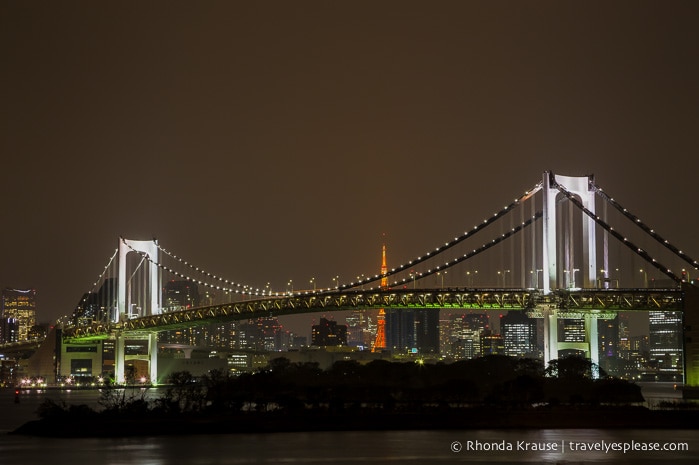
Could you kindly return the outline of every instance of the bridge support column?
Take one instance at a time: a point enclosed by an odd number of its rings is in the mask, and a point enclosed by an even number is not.
[[[125,341],[124,336],[121,332],[117,332],[115,342],[115,380],[116,384],[125,384]]]
[[[589,348],[588,351],[588,357],[595,366],[599,367],[598,326],[597,316],[593,314],[586,314],[584,320],[586,339]],[[593,370],[592,375],[593,379],[599,378],[599,371]]]
[[[125,351],[127,335],[121,332],[116,334],[115,349],[115,380],[117,384],[126,384],[126,361],[129,360],[131,364],[141,364],[139,370],[144,370],[143,362],[148,362],[148,372],[141,371],[139,376],[144,377],[147,373],[149,382],[153,384],[157,384],[158,378],[157,360],[158,356],[157,332],[150,332],[146,334],[140,333],[132,333],[128,336],[128,340],[135,344],[139,341],[142,341],[140,345],[144,350],[139,353],[133,353],[126,355]],[[131,378],[128,382],[135,382]]]
[[[600,317],[604,319],[610,317],[607,315],[603,315],[587,313],[582,316],[577,314],[576,318],[583,318],[585,331],[585,342],[559,342],[558,333],[558,318],[559,314],[557,309],[548,308],[541,311],[540,316],[543,316],[544,322],[544,364],[546,369],[551,360],[555,360],[559,358],[558,352],[561,348],[566,349],[573,349],[584,351],[587,358],[594,364],[599,366],[599,353],[598,320]],[[593,371],[592,378],[598,378],[599,373]]]
[[[699,287],[684,283],[682,284],[683,298],[683,334],[684,368],[684,380],[683,397],[686,399],[695,399],[699,398]]]
[[[544,327],[544,368],[547,368],[550,361],[553,360],[558,359],[558,326],[557,309],[547,309],[543,311]]]
[[[158,355],[157,336],[157,332],[149,333],[149,340],[148,355],[149,361],[150,383],[156,386],[158,379],[157,361]]]

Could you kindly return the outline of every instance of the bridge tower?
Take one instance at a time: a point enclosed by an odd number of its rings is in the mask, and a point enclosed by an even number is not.
[[[377,322],[377,332],[373,351],[377,351],[386,348],[385,318],[385,309],[381,308],[378,315]],[[386,247],[384,243],[382,246],[382,253],[381,276],[382,276],[380,285],[382,289],[386,289],[388,285],[386,253]]]
[[[557,195],[562,194],[556,186],[561,186],[580,199],[584,207],[594,214],[595,210],[595,192],[592,188],[594,179],[592,175],[580,177],[571,177],[559,175],[549,172],[545,172],[543,178],[543,230],[542,239],[543,265],[544,273],[548,272],[548,277],[544,277],[543,290],[547,294],[553,289],[564,287],[595,287],[597,280],[595,225],[594,221],[581,211],[579,212],[582,217],[582,243],[583,263],[580,269],[574,268],[574,252],[572,232],[567,229],[563,239],[566,251],[564,270],[559,268],[557,236],[557,212],[556,207]],[[583,280],[580,286],[573,286],[576,271],[581,271]],[[559,280],[564,273],[568,273],[568,280],[564,279],[563,287],[559,285]]]
[[[143,310],[139,316],[147,316],[161,313],[160,297],[161,293],[160,273],[156,264],[159,260],[157,241],[155,239],[148,241],[139,241],[120,238],[118,253],[118,274],[117,293],[118,297],[117,304],[118,309],[114,317],[114,323],[136,316],[130,307],[130,297],[127,292],[131,279],[127,279],[127,255],[133,252],[145,254],[142,265],[145,266],[148,273],[148,302],[143,302]],[[146,256],[150,260],[145,260]]]
[[[579,211],[582,218],[582,259],[576,262],[573,232],[571,228],[557,228],[557,195],[562,195],[558,185],[579,198],[583,206],[593,214],[595,213],[594,175],[578,177],[561,176],[548,171],[543,174],[543,205],[542,266],[544,273],[543,293],[547,294],[556,289],[577,287],[592,288],[597,286],[597,256],[595,232],[595,222],[583,212]],[[560,343],[558,332],[558,317],[567,317],[557,309],[548,308],[543,310],[544,320],[544,361],[547,366],[550,361],[558,358],[558,350],[565,348],[573,348],[583,350],[593,363],[599,364],[597,318],[595,314],[584,315],[584,322],[586,341],[573,347],[568,343]],[[562,236],[564,255],[559,257],[558,231],[565,231]],[[575,275],[580,270],[582,282],[576,284]],[[559,258],[565,262],[562,270],[559,266]],[[605,248],[605,263],[607,252]]]
[[[159,249],[156,240],[143,241],[120,238],[118,253],[117,310],[114,323],[118,323],[132,318],[160,314],[162,310],[161,305],[161,277],[157,264],[159,260]],[[135,335],[117,331],[115,343],[115,373],[116,383],[125,384],[125,360],[148,360],[150,382],[155,383],[157,379],[157,332],[148,332]],[[137,268],[143,267],[146,272],[145,301],[138,312],[134,312],[129,289],[135,270],[127,279],[127,259],[128,253],[140,253],[143,258]],[[138,355],[125,355],[126,340],[145,339],[145,353]]]

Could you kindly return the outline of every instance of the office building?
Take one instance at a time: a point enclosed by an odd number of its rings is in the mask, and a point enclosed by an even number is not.
[[[367,314],[367,310],[353,310],[350,315],[345,318],[347,326],[347,343],[349,346],[361,348],[371,348],[373,342],[376,336],[376,324],[373,324],[371,316]]]
[[[166,311],[173,311],[189,309],[200,305],[200,295],[198,289],[198,285],[190,281],[183,280],[177,281],[172,280],[165,283],[162,296],[163,308]]]
[[[658,371],[661,379],[672,380],[681,380],[683,372],[683,346],[682,317],[681,312],[671,311],[651,311],[649,314],[649,351],[651,363],[657,364]]]
[[[0,319],[0,344],[11,343],[18,342],[18,327],[17,320],[13,318],[4,318],[4,317]]]
[[[497,334],[493,334],[490,330],[485,330],[481,335],[480,341],[481,347],[481,356],[496,355],[500,355],[505,354],[505,348],[503,339],[502,335]]]
[[[537,343],[537,325],[536,320],[527,316],[524,312],[518,311],[510,311],[500,318],[500,326],[506,355],[517,357],[539,358]]]
[[[481,335],[490,329],[488,314],[482,313],[465,313],[454,315],[451,319],[449,335],[450,347],[447,351],[456,359],[469,359],[481,356]]]

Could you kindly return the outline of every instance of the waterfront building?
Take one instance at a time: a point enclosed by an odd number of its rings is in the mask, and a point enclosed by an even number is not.
[[[30,289],[25,290],[19,289],[5,288],[2,293],[2,310],[0,313],[0,318],[7,320],[12,319],[16,320],[17,341],[20,342],[29,340],[30,329],[36,325],[36,290]]]

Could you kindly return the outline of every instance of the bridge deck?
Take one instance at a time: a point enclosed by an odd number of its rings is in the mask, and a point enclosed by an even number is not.
[[[588,289],[560,290],[545,295],[535,290],[525,289],[425,289],[347,290],[332,292],[312,292],[276,297],[269,297],[189,309],[136,318],[116,324],[98,324],[65,328],[64,337],[73,340],[103,339],[115,331],[132,332],[149,331],[162,331],[209,324],[221,321],[233,321],[273,315],[279,316],[318,312],[364,309],[448,309],[487,310],[516,310],[532,312],[533,316],[543,308],[556,309],[561,312],[569,312],[572,318],[585,312],[604,312],[609,318],[609,312],[627,311],[682,310],[682,292],[678,289]]]

